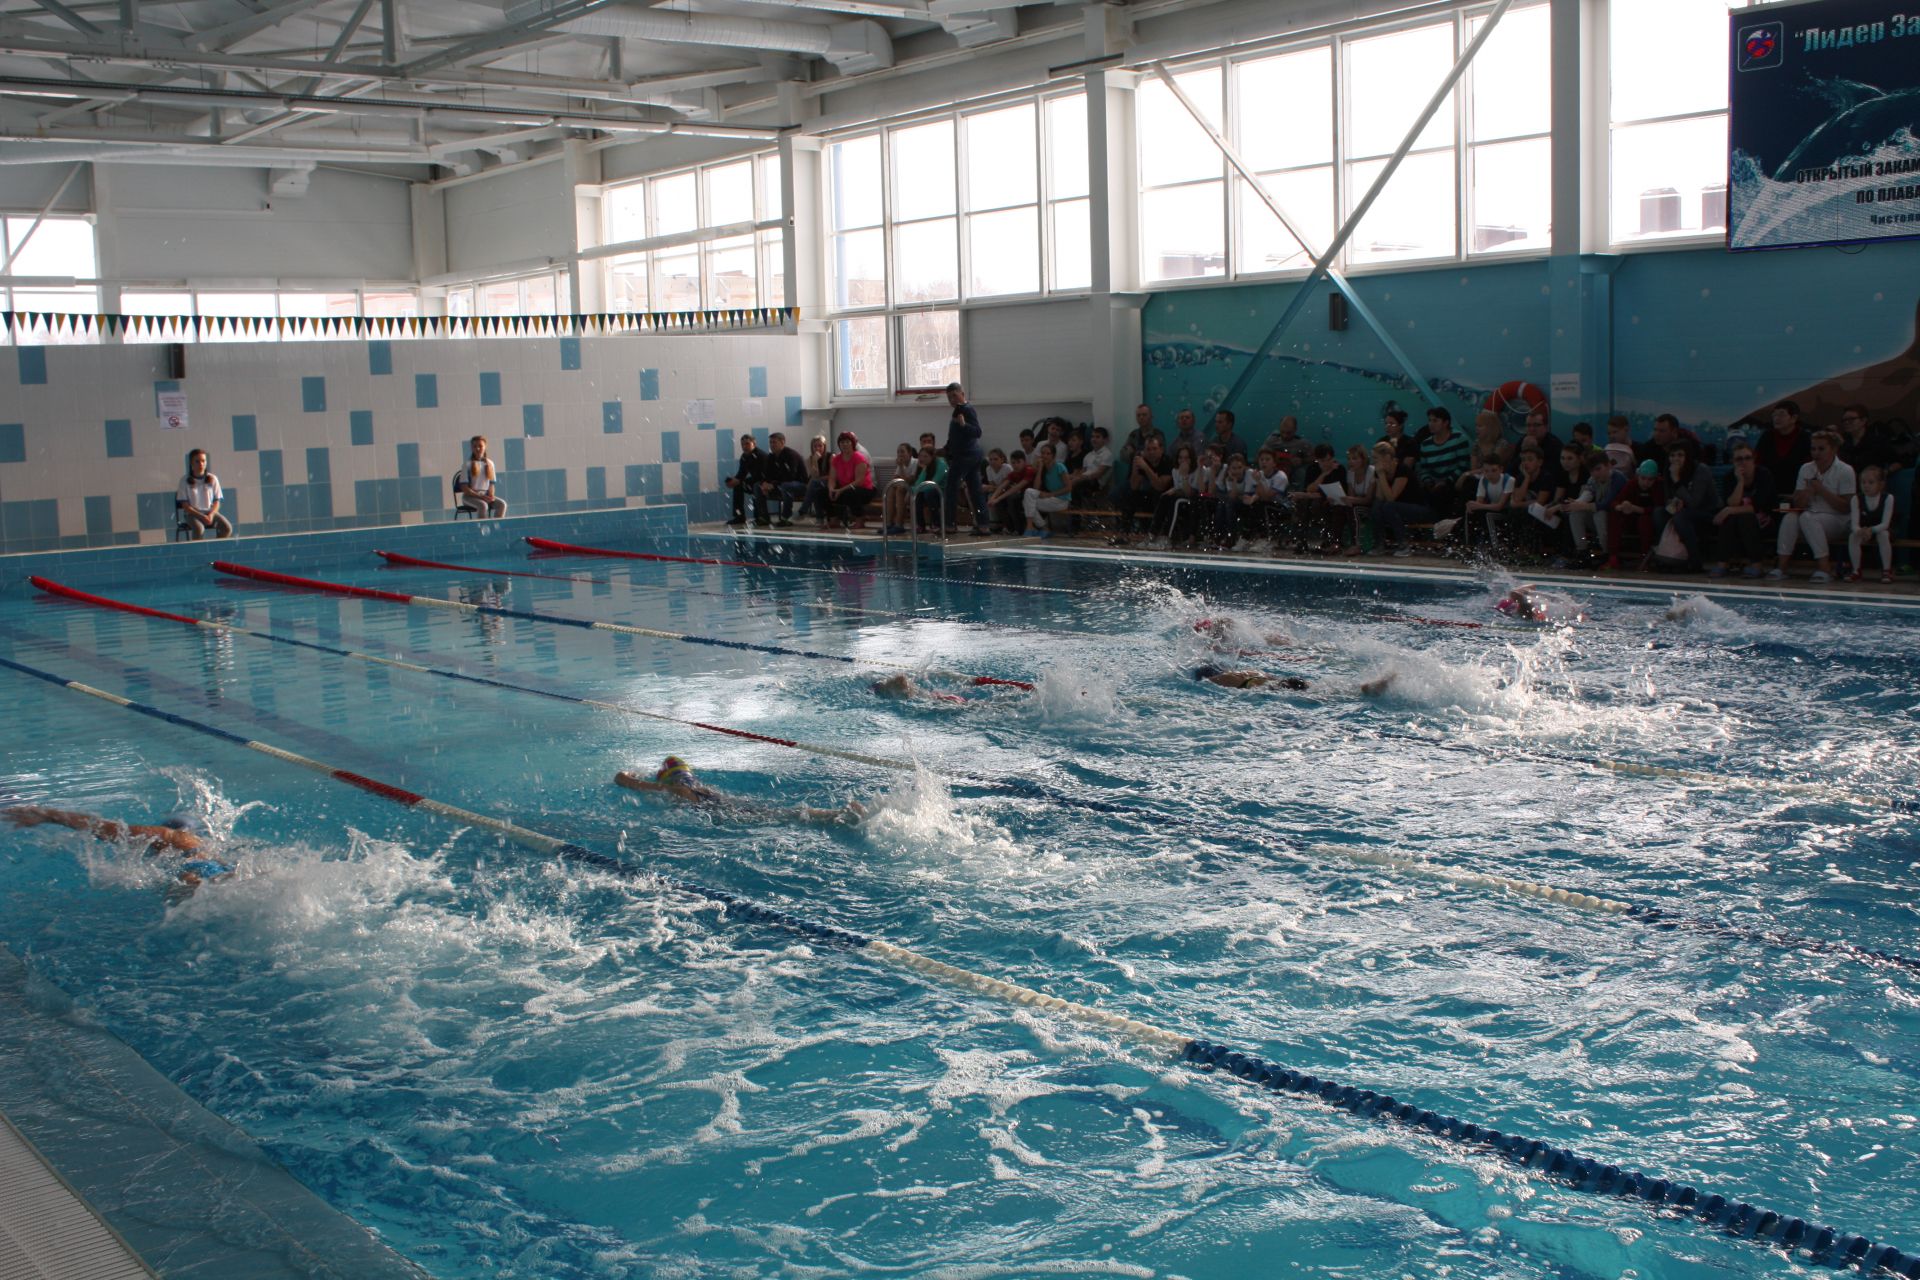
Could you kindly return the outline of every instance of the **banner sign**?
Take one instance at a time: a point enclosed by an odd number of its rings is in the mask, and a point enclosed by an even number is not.
[[[1819,0],[1804,4],[1744,8],[1731,12],[1729,247],[1735,250],[1792,247],[1920,236],[1920,2],[1904,13],[1888,0]]]

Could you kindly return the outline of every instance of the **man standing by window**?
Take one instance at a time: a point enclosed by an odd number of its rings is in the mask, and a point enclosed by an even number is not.
[[[982,428],[977,414],[959,381],[946,386],[945,394],[952,411],[945,451],[947,466],[945,502],[947,528],[954,528],[958,493],[961,486],[965,486],[972,512],[973,531],[976,536],[988,536],[986,504],[981,479],[985,458],[981,443]]]

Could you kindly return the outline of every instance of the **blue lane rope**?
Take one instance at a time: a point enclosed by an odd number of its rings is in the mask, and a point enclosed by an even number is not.
[[[1474,1124],[1379,1093],[1289,1069],[1261,1057],[951,965],[861,932],[822,923],[720,888],[633,866],[624,860],[490,815],[476,813],[172,712],[88,686],[1,656],[0,665],[51,684],[314,771],[403,805],[494,831],[528,847],[632,880],[650,880],[676,892],[713,903],[743,919],[776,927],[812,942],[906,970],[950,986],[1051,1013],[1173,1053],[1204,1071],[1220,1070],[1273,1092],[1307,1097],[1367,1119],[1382,1118],[1480,1153],[1496,1155],[1519,1167],[1581,1192],[1639,1201],[1657,1211],[1828,1266],[1920,1279],[1920,1258],[1869,1238],[1702,1191],[1688,1184],[1631,1171],[1580,1156],[1569,1149]]]

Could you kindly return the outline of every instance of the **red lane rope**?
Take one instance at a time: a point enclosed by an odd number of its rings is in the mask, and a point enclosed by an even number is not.
[[[224,561],[215,561],[212,567],[222,573],[272,584],[403,604],[414,604],[423,598],[400,593],[304,578]]]
[[[89,604],[156,618],[186,623],[197,626],[202,625],[202,620],[184,615],[119,601],[89,593],[34,575],[29,578],[30,584],[49,594]]]
[[[529,571],[519,571],[422,559],[387,551],[375,551],[376,555],[397,566],[446,570],[463,573],[482,573],[488,575],[523,577],[557,581],[600,584],[605,580],[571,575],[547,574]]]

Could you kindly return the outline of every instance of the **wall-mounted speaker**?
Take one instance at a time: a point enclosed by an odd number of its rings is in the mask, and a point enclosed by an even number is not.
[[[169,344],[166,349],[167,375],[172,381],[186,378],[186,347],[182,344]]]
[[[1345,331],[1349,324],[1349,310],[1348,301],[1344,294],[1336,290],[1329,295],[1329,329],[1335,331]]]

